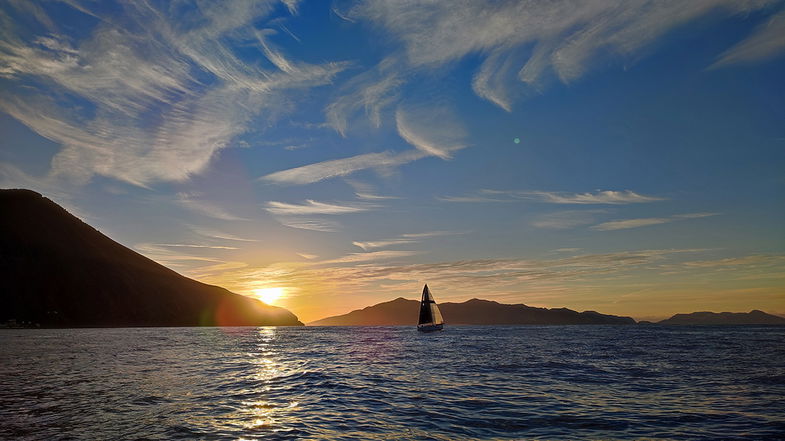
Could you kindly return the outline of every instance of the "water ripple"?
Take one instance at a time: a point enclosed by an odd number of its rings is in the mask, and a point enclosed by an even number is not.
[[[0,438],[19,439],[299,439],[416,440],[495,439],[785,439],[785,328],[773,327],[511,326],[507,327],[451,327],[443,333],[423,335],[407,327],[329,328],[164,328],[0,331]]]

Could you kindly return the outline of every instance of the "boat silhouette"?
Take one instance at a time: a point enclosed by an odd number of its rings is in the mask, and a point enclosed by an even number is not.
[[[422,293],[422,298],[420,304],[420,308],[417,329],[421,332],[430,332],[443,330],[444,321],[441,313],[426,283]]]

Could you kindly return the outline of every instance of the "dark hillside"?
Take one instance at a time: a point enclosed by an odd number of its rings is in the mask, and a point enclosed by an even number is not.
[[[49,199],[29,190],[0,190],[0,276],[2,285],[0,299],[0,322],[12,319],[54,327],[187,326],[210,325],[236,326],[245,325],[302,325],[295,316],[285,309],[267,305],[257,300],[187,278],[117,243],[72,215]]]

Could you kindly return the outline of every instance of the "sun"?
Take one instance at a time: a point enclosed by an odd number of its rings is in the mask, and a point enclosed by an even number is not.
[[[267,304],[272,304],[283,296],[285,290],[281,287],[275,287],[271,288],[266,288],[254,289],[254,292],[257,298]]]

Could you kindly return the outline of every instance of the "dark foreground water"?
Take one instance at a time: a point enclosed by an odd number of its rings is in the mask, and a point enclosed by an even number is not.
[[[424,335],[406,327],[326,328],[161,328],[0,331],[0,438],[17,439],[299,439],[641,439],[785,439],[785,327],[524,326],[514,327],[449,327],[444,332]]]

